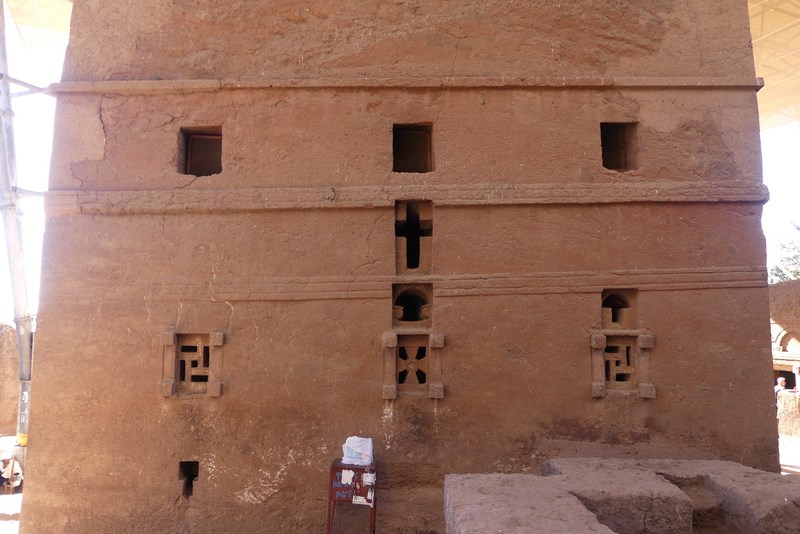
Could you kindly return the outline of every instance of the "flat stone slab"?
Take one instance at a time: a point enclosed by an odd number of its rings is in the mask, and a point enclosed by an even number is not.
[[[702,484],[706,493],[710,493],[720,500],[725,519],[726,532],[785,534],[800,532],[800,477],[791,475],[787,476],[758,470],[732,462],[715,461],[675,462],[660,460],[654,460],[649,462],[654,470],[680,486],[684,486],[687,479],[696,486]]]
[[[445,480],[445,517],[448,534],[484,533],[573,532],[614,532],[620,534],[667,534],[692,533],[696,531],[757,534],[800,533],[800,478],[761,471],[732,462],[705,460],[636,460],[583,458],[551,459],[542,466],[542,476],[523,474],[488,474],[446,475]]]
[[[608,464],[593,459],[550,460],[543,465],[542,474],[547,477],[557,476],[559,485],[565,490],[574,495],[591,511],[595,514],[601,523],[610,527],[614,532],[622,534],[654,533],[673,534],[692,533],[693,500],[678,487],[646,466],[622,460]]]
[[[577,498],[542,477],[532,475],[512,474],[466,474],[462,475],[446,475],[444,492],[445,498],[445,517],[448,534],[483,534],[492,533],[515,534],[535,532],[554,534],[594,533],[614,533],[611,529],[601,524],[593,514],[583,506]]]

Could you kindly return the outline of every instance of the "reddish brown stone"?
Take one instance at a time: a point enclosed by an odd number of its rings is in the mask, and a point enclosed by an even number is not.
[[[768,312],[760,213],[767,194],[761,182],[756,91],[745,4],[737,1],[637,2],[450,2],[194,1],[114,3],[86,0],[74,4],[71,41],[58,103],[31,408],[30,449],[22,523],[27,531],[262,531],[278,524],[284,531],[315,532],[324,528],[327,469],[348,435],[371,436],[376,445],[379,530],[389,532],[444,531],[441,485],[447,472],[525,471],[543,442],[568,439],[602,455],[608,446],[697,452],[770,470],[779,468],[767,333]],[[221,173],[208,176],[185,175],[187,134],[217,136],[221,131]],[[430,129],[430,153],[402,155],[429,172],[395,172],[394,125],[422,125]],[[180,462],[199,462],[189,497]],[[419,217],[419,250],[402,235]],[[343,511],[342,528],[356,529],[364,517]],[[636,124],[604,137],[601,124]],[[199,339],[196,352],[181,348],[181,335]],[[66,485],[59,466],[81,466]],[[398,339],[418,343],[404,357]]]

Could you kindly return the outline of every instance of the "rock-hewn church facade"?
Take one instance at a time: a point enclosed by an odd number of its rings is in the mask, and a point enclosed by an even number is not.
[[[22,525],[26,532],[212,532],[321,531],[325,522],[327,470],[348,435],[372,436],[378,465],[378,523],[382,532],[442,531],[442,480],[445,473],[529,471],[557,442],[604,454],[618,446],[645,456],[726,459],[773,471],[778,467],[761,206],[768,196],[761,180],[755,77],[745,1],[497,1],[421,2],[193,0],[118,2],[76,0],[63,81],[56,87],[58,106],[32,388],[30,440]]]

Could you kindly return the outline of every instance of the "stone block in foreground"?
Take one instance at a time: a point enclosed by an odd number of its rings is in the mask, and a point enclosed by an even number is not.
[[[484,532],[520,533],[527,532],[614,532],[620,534],[689,534],[696,531],[757,534],[795,533],[800,523],[800,478],[761,471],[730,462],[701,460],[657,460],[629,461],[618,459],[553,459],[542,466],[542,476],[524,474],[508,475],[487,474],[449,475],[445,478],[445,516],[448,534],[462,534]]]
[[[583,506],[577,498],[554,484],[550,480],[539,476],[512,474],[467,474],[463,475],[446,475],[445,480],[445,517],[448,534],[474,534],[492,532],[501,532],[505,534],[533,532],[546,532],[550,534],[599,533],[614,533],[611,529],[601,524],[593,514]]]

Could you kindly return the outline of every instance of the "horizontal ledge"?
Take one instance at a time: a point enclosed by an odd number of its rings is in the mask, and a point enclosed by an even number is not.
[[[585,184],[576,183],[524,184],[405,185],[288,187],[229,189],[195,189],[104,191],[50,191],[45,195],[49,215],[88,214],[138,214],[182,212],[242,212],[291,209],[356,208],[390,207],[397,200],[429,200],[440,206],[564,204],[590,204],[660,202],[737,202],[762,203],[768,200],[768,192],[764,184],[741,181],[721,182],[664,182]]]
[[[201,93],[228,90],[296,89],[378,89],[495,88],[674,88],[731,88],[757,91],[764,86],[763,78],[746,77],[545,77],[481,76],[477,77],[452,77],[322,78],[308,79],[302,78],[263,80],[224,80],[206,79],[184,80],[122,80],[62,82],[50,85],[46,92],[53,94],[76,93],[121,94]]]
[[[214,293],[206,293],[207,287],[202,288],[198,285],[175,292],[156,290],[143,287],[127,288],[141,290],[134,294],[140,299],[144,293],[144,301],[165,302],[197,301],[204,302],[281,302],[337,300],[374,300],[391,299],[391,291],[380,290],[366,291],[345,290],[318,292],[271,292],[265,293],[249,291],[241,292],[223,287],[215,288]],[[599,293],[604,286],[586,287],[562,286],[549,286],[522,288],[487,287],[479,289],[449,290],[435,291],[433,299],[497,296],[518,297],[553,294]],[[766,275],[759,280],[712,282],[700,282],[668,284],[642,284],[636,286],[639,291],[686,291],[767,288]],[[105,295],[106,299],[130,300],[132,292],[109,287]],[[62,296],[66,299],[70,298],[71,294]],[[403,334],[410,333],[405,331],[397,331]]]
[[[641,291],[661,291],[767,287],[766,269],[762,266],[733,266],[723,267],[626,270],[625,271],[582,271],[432,275],[415,277],[412,283],[433,283],[434,300],[441,298],[487,296],[515,296],[545,294],[562,294],[599,293],[610,287],[634,287]],[[102,291],[106,298],[129,300],[134,295],[147,301],[194,301],[233,302],[391,299],[393,283],[410,283],[409,279],[397,276],[338,276],[285,278],[258,277],[254,278],[227,277],[189,282],[181,280],[150,280],[127,284],[108,283]],[[71,291],[62,298],[69,298],[76,292],[81,293],[98,289],[98,281],[85,279],[61,286]],[[51,292],[55,299],[61,289],[52,287]],[[83,291],[82,284],[89,284],[94,289]]]

